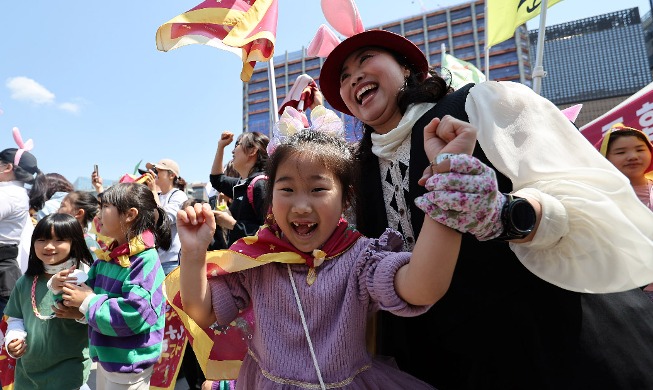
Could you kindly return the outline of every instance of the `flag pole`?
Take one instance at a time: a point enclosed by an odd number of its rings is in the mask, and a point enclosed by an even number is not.
[[[273,59],[273,55],[269,58],[268,69],[268,74],[270,93],[269,92],[270,99],[270,103],[269,107],[270,111],[270,130],[272,127],[279,119],[277,98],[276,91],[276,83],[274,65]]]
[[[446,46],[444,43],[441,43],[441,67],[442,69],[442,64],[446,63],[445,62]]]
[[[485,54],[484,58],[485,66],[485,74],[486,80],[490,81],[489,72],[489,51],[490,47],[488,45],[488,20],[489,22],[488,13],[488,8],[487,4],[488,0],[486,0],[485,3],[485,29],[484,33],[485,39],[484,44]]]
[[[548,0],[542,0],[540,5],[542,8],[540,14],[540,25],[538,35],[538,39],[536,53],[536,62],[535,67],[532,73],[533,83],[533,89],[537,94],[541,94],[542,78],[547,75],[543,68],[543,57],[544,43],[546,23],[546,15],[548,4]]]

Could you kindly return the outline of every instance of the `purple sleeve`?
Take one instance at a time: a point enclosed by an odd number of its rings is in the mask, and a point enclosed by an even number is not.
[[[248,294],[240,281],[242,275],[238,274],[230,274],[209,279],[209,287],[211,292],[211,296],[213,308],[218,324],[223,325],[227,324],[234,320],[239,313],[239,309],[242,309],[248,306],[250,301]]]
[[[379,309],[389,311],[396,315],[406,317],[417,316],[426,312],[432,306],[416,306],[408,303],[399,297],[395,289],[394,282],[397,271],[410,261],[411,252],[400,252],[402,245],[402,236],[394,230],[386,229],[379,239],[373,240],[361,254],[363,263],[367,270],[364,275],[368,291],[372,300],[376,302]]]

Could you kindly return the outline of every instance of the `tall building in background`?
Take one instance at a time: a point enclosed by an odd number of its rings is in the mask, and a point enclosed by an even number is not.
[[[441,59],[441,45],[444,44],[447,52],[462,60],[469,62],[484,71],[485,61],[484,51],[485,27],[485,2],[481,0],[429,12],[371,27],[391,31],[406,37],[418,46],[427,56],[431,65],[439,68]],[[531,85],[530,46],[526,26],[522,25],[517,29],[514,39],[510,39],[491,48],[489,60],[490,80],[509,80]],[[257,131],[270,135],[270,96],[268,76],[268,63],[257,63],[254,73],[249,83],[244,83],[243,100],[243,131]],[[307,56],[304,48],[295,52],[278,55],[273,58],[278,107],[300,73],[307,73],[319,83],[319,75],[323,59]],[[352,141],[360,136],[353,118],[343,114],[347,129],[347,138]]]
[[[644,36],[647,54],[649,63],[649,67],[653,73],[653,19],[652,14],[650,9],[642,19],[642,28],[644,32]],[[640,10],[640,14],[641,12],[644,10]]]
[[[638,7],[619,11],[547,27],[546,26],[543,61],[543,67],[547,74],[543,79],[541,94],[562,109],[582,102],[583,106],[576,123],[579,128],[608,111],[644,87],[651,82],[651,67],[647,50],[644,32]],[[532,62],[534,67],[538,30],[531,30],[530,35]],[[650,10],[648,26],[650,30]]]

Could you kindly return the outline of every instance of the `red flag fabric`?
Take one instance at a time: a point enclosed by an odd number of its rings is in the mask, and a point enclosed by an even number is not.
[[[241,75],[241,80],[245,82],[250,81],[256,61],[269,61],[274,52],[278,14],[278,0],[207,0],[192,9],[170,20],[159,27],[156,34],[157,49],[166,52],[190,44],[202,44],[233,52],[241,57],[243,64]]]
[[[2,387],[2,390],[13,390],[14,386],[14,374],[16,361],[8,355],[6,348],[4,348],[4,340],[0,349],[0,383]],[[7,331],[7,316],[3,316],[0,319],[0,334],[4,335]]]
[[[653,139],[653,83],[651,83],[614,108],[598,118],[584,126],[580,130],[583,135],[589,140],[592,145],[596,144],[601,137],[616,123],[621,123],[626,126],[641,130]]]
[[[188,337],[182,321],[170,304],[166,302],[165,323],[165,329],[162,354],[153,368],[153,373],[150,382],[150,390],[172,390],[175,388],[177,376],[181,366],[181,362],[186,349]]]

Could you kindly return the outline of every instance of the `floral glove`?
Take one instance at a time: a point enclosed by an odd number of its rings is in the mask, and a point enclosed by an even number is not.
[[[501,212],[506,198],[498,189],[495,172],[476,158],[465,154],[450,155],[450,171],[445,173],[436,173],[428,179],[425,186],[429,192],[415,199],[416,205],[428,215],[436,221],[464,233],[470,232],[481,241],[485,241],[498,237],[503,231],[503,225],[501,219]]]

